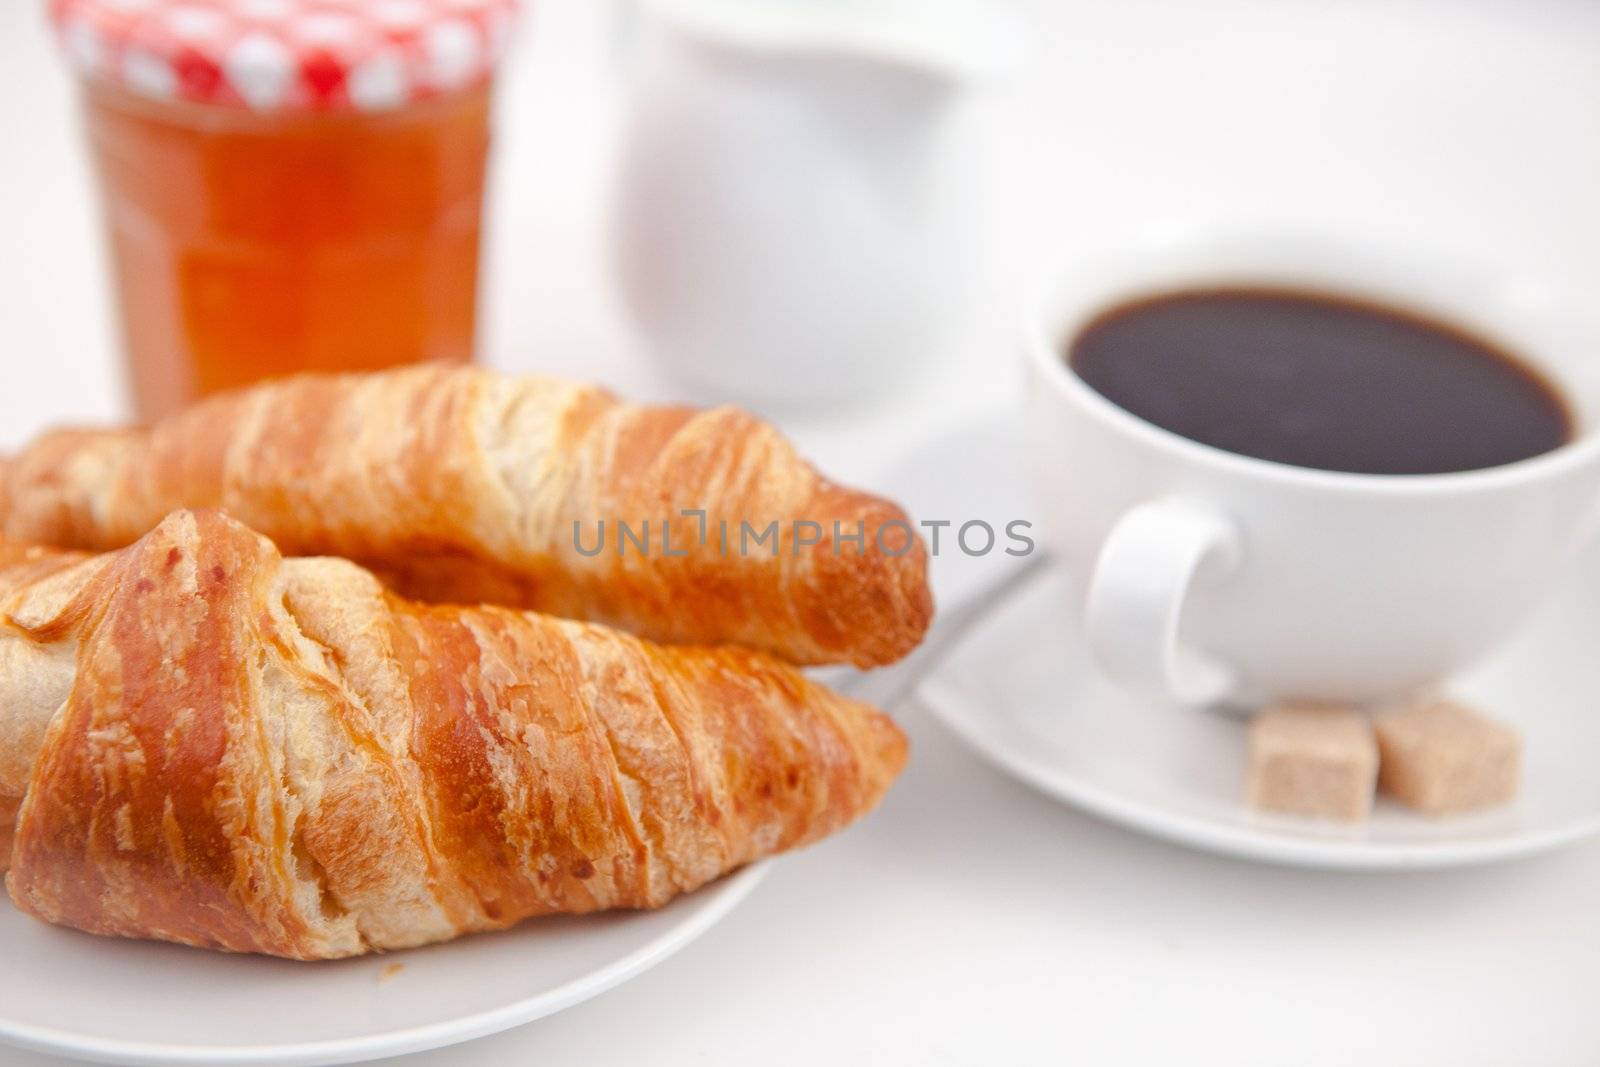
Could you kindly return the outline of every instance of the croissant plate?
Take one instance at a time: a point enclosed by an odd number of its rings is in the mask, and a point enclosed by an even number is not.
[[[15,905],[44,920],[100,933],[313,960],[418,945],[546,914],[655,906],[757,858],[813,841],[853,821],[878,801],[906,760],[904,735],[880,712],[832,693],[764,653],[731,647],[662,647],[606,627],[503,608],[434,606],[400,598],[359,565],[333,558],[284,558],[269,540],[217,511],[176,511],[127,548],[99,555],[8,544],[0,547],[0,852]],[[299,543],[350,542],[353,518],[382,501],[399,502],[423,480],[415,469],[336,515],[331,506],[351,472],[332,440],[346,398],[331,384],[319,414],[306,413],[297,446],[329,461],[321,512],[275,472],[241,487],[229,456],[235,434],[257,439],[268,401],[243,397],[168,429],[81,451],[59,469],[80,502],[54,516],[83,541],[115,541],[131,535],[151,501],[200,484],[307,534]],[[419,442],[457,423],[430,405],[465,403],[421,389],[411,413]],[[457,488],[482,474],[433,452],[424,467]],[[120,447],[155,457],[156,476],[141,482],[110,458]],[[494,541],[483,513],[464,503],[458,526],[514,555],[512,540]],[[300,462],[287,445],[262,457],[261,472]],[[378,523],[360,548],[399,550]],[[696,416],[672,416],[678,429],[652,438],[661,449]],[[178,450],[162,433],[194,445],[203,437],[215,447]],[[431,516],[444,491],[411,505]],[[442,520],[412,513],[416,528],[440,529]],[[587,402],[602,419],[611,402],[594,394]],[[593,475],[557,477],[566,493]],[[539,484],[550,472],[536,464],[521,474]],[[128,519],[99,509],[114,500]]]

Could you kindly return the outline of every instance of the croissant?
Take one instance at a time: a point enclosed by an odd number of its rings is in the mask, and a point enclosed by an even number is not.
[[[401,593],[433,601],[498,603],[611,624],[664,643],[741,643],[801,664],[848,662],[864,667],[892,662],[917,645],[932,615],[924,545],[900,509],[887,501],[829,483],[804,462],[773,427],[733,407],[704,410],[624,404],[602,389],[540,377],[512,377],[472,368],[428,365],[381,373],[290,378],[216,397],[148,430],[60,431],[45,436],[0,469],[0,533],[16,540],[100,551],[129,544],[176,507],[222,507],[293,555],[337,555],[366,563]]]
[[[97,556],[12,545],[0,547],[0,818],[11,899],[32,916],[89,931],[311,960],[420,945],[545,914],[656,906],[754,859],[819,839],[871,809],[903,766],[904,735],[880,712],[832,693],[764,654],[739,648],[660,647],[601,626],[504,609],[420,605],[387,592],[367,571],[340,559],[284,559],[270,542],[216,511],[172,514],[130,548]]]

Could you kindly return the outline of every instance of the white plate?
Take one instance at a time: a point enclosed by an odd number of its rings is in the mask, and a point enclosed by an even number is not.
[[[1131,828],[1193,847],[1269,862],[1309,867],[1376,870],[1461,865],[1523,856],[1600,832],[1600,608],[1600,546],[1595,546],[1561,595],[1512,645],[1451,685],[1450,690],[1523,731],[1526,745],[1525,783],[1520,799],[1511,807],[1469,816],[1429,819],[1382,800],[1370,820],[1355,826],[1259,815],[1242,804],[1245,723],[1218,714],[1136,699],[1103,678],[1087,657],[1074,610],[1070,577],[1053,570],[999,606],[920,687],[922,702],[971,747],[1011,774],[1074,806]],[[886,480],[920,518],[983,518],[995,524],[1032,515],[1028,490],[1021,482],[1018,446],[1007,424],[993,422],[961,428],[923,446]],[[948,604],[992,582],[1006,561],[966,556],[941,553],[933,564],[936,593]]]
[[[111,1063],[154,1064],[311,1064],[344,1063],[439,1047],[507,1029],[581,1002],[647,970],[712,927],[748,894],[766,873],[768,862],[744,869],[653,912],[530,920],[510,930],[382,956],[314,963],[215,953],[168,944],[100,938],[43,924],[0,902],[0,1038],[33,1049]]]

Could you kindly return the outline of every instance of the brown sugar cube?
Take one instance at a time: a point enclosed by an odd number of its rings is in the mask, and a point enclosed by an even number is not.
[[[1260,712],[1250,724],[1247,796],[1251,806],[1265,811],[1342,820],[1360,820],[1370,813],[1378,767],[1378,751],[1366,716],[1351,709],[1305,705],[1283,705]]]
[[[1521,737],[1513,728],[1493,721],[1460,704],[1437,699],[1381,715],[1374,723],[1381,755],[1379,787],[1407,805],[1432,815],[1464,812],[1509,802],[1518,791],[1521,769]]]

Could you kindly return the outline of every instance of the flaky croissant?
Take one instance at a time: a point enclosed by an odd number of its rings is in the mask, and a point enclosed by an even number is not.
[[[904,762],[905,738],[884,715],[826,690],[761,653],[731,648],[659,647],[603,627],[503,609],[422,606],[387,593],[367,571],[340,559],[283,559],[268,541],[217,512],[177,512],[128,549],[99,556],[0,546],[0,817],[12,900],[31,915],[90,931],[308,959],[419,945],[548,913],[655,906],[745,863],[833,832],[874,806]]]
[[[457,367],[425,366],[374,374],[298,377],[211,399],[146,431],[62,431],[47,435],[0,468],[0,532],[16,540],[100,551],[129,544],[176,507],[222,507],[293,555],[339,555],[366,563],[403,593],[432,601],[499,603],[609,623],[665,643],[741,643],[802,664],[848,662],[865,667],[894,661],[919,643],[931,616],[925,548],[901,510],[885,500],[834,485],[820,477],[771,426],[733,407],[707,410],[627,404],[596,387]]]

